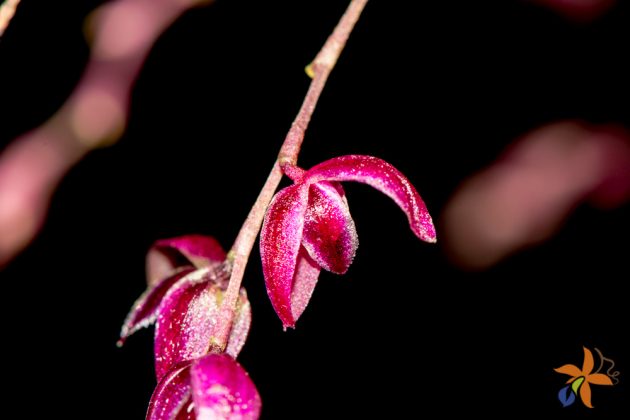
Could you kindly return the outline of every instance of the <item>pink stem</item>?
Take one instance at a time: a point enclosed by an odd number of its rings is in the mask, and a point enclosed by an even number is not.
[[[313,78],[303,103],[284,141],[278,157],[258,197],[246,219],[227,257],[232,264],[232,271],[228,287],[225,294],[218,322],[218,329],[210,345],[212,351],[223,352],[226,346],[235,316],[234,312],[239,295],[240,287],[244,273],[250,254],[263,221],[266,210],[272,199],[282,177],[281,164],[296,164],[305,133],[323,88],[360,15],[368,0],[353,0],[332,33],[312,63],[307,68],[307,73]]]

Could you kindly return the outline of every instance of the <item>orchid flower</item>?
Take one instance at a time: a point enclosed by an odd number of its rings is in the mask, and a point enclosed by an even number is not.
[[[168,419],[187,420],[254,420],[259,418],[262,404],[259,393],[245,370],[231,357],[225,354],[209,354],[192,362],[174,366],[161,380],[153,393],[146,418],[148,420],[164,420]]]
[[[149,250],[146,260],[147,282],[148,288],[134,304],[122,327],[121,337],[117,345],[122,346],[127,338],[136,331],[153,324],[156,320],[159,306],[166,294],[180,280],[197,269],[211,267],[214,272],[218,272],[220,266],[225,258],[225,252],[218,242],[213,238],[200,235],[187,235],[183,236],[156,241]]]
[[[319,164],[307,171],[287,163],[282,166],[283,172],[294,181],[294,185],[284,188],[276,194],[267,211],[261,232],[260,244],[263,272],[269,297],[285,328],[293,327],[309,301],[322,268],[333,273],[342,274],[346,272],[354,257],[358,244],[356,231],[340,181],[354,181],[368,184],[391,198],[406,213],[412,231],[422,240],[435,243],[436,235],[432,220],[421,197],[403,174],[387,162],[374,157],[358,155],[350,155],[334,158]]]
[[[197,235],[189,235],[155,242],[147,256],[147,279],[149,286],[146,292],[137,300],[123,325],[119,345],[123,344],[126,338],[139,329],[155,323],[155,368],[158,385],[152,397],[147,418],[151,420],[176,419],[256,419],[260,410],[260,399],[255,387],[241,366],[234,360],[242,348],[248,334],[251,321],[251,309],[245,290],[241,289],[235,317],[224,354],[209,354],[224,293],[227,287],[228,272],[224,267],[225,252],[214,238]]]

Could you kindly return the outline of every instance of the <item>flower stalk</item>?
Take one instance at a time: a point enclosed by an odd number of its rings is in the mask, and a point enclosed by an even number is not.
[[[211,351],[221,352],[225,349],[232,325],[241,284],[248,260],[264,218],[265,213],[282,178],[281,165],[292,165],[296,164],[306,130],[325,84],[368,0],[353,0],[332,33],[314,60],[306,69],[307,73],[312,79],[304,101],[284,141],[277,159],[258,197],[246,219],[228,255],[228,260],[231,266],[231,274],[228,287],[225,294],[218,322],[219,327],[211,342]]]

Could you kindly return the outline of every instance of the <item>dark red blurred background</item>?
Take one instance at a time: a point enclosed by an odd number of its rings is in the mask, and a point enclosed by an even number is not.
[[[4,365],[2,401],[31,417],[142,419],[154,385],[151,331],[137,333],[122,350],[115,347],[118,330],[130,306],[144,288],[144,253],[155,239],[195,232],[213,235],[228,249],[265,179],[309,82],[302,69],[314,56],[348,3],[340,0],[321,2],[219,0],[214,5],[189,12],[162,36],[148,60],[134,91],[128,131],[117,145],[94,152],[72,170],[55,195],[47,223],[36,241],[1,273]],[[436,418],[446,418],[457,414],[565,418],[620,418],[630,413],[628,393],[627,295],[621,290],[628,277],[628,205],[605,211],[580,205],[552,240],[516,255],[483,272],[467,273],[453,266],[439,245],[420,243],[408,229],[404,216],[388,198],[365,186],[349,185],[346,190],[361,242],[357,257],[347,276],[323,274],[312,301],[294,331],[284,332],[266,296],[257,250],[253,255],[244,280],[253,306],[253,330],[240,358],[259,388],[263,399],[263,418]],[[592,23],[577,23],[527,2],[502,0],[421,2],[412,9],[407,2],[371,1],[326,88],[305,141],[299,163],[305,168],[336,155],[355,153],[379,156],[397,166],[416,185],[436,220],[460,181],[492,162],[511,141],[537,127],[563,118],[630,126],[630,67],[627,56],[630,33],[630,5],[623,2]],[[99,2],[23,2],[0,44],[0,146],[46,120],[67,99],[89,56],[82,32],[83,19]],[[616,362],[622,383],[612,388],[593,386],[593,411],[578,404],[563,409],[555,396],[567,378],[552,371],[565,363],[582,364],[582,346],[596,347]]]

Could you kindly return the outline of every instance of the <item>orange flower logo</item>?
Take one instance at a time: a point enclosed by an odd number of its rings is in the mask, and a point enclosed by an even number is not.
[[[600,351],[596,348],[595,349],[600,359],[600,367],[593,373],[594,363],[593,353],[587,348],[583,346],[584,354],[584,360],[581,369],[572,364],[567,364],[554,370],[559,373],[565,374],[570,376],[566,386],[559,391],[558,398],[565,408],[574,403],[578,393],[584,405],[590,408],[593,408],[591,401],[591,385],[604,385],[611,386],[618,383],[619,371],[610,372],[614,367],[614,362],[610,359],[604,357]],[[605,361],[612,363],[606,374],[600,372],[603,367]]]

